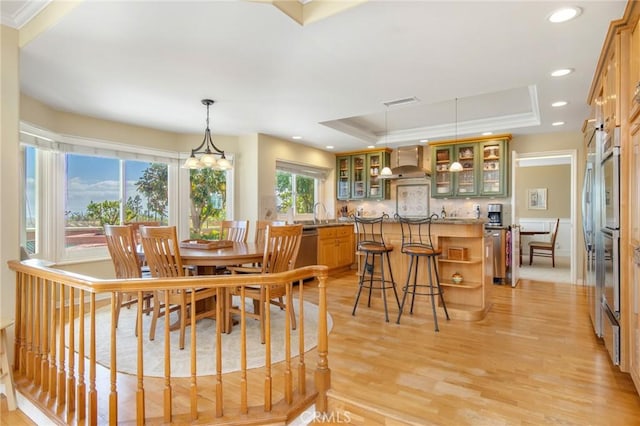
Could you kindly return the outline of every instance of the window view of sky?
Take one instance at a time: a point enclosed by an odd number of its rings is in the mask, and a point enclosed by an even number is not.
[[[119,168],[120,160],[112,158],[97,157],[82,155],[68,154],[66,168],[66,192],[67,198],[65,211],[72,213],[85,213],[90,202],[101,202],[106,200],[115,201],[120,200],[120,173]],[[26,150],[26,167],[27,221],[31,226],[35,215],[35,174],[36,170],[35,149],[28,146]],[[150,163],[139,161],[127,161],[125,163],[125,195],[124,200],[137,194],[136,183]],[[144,206],[147,200],[141,195]]]

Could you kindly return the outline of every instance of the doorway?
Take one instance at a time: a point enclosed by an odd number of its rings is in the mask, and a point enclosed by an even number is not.
[[[577,181],[578,175],[576,150],[563,150],[516,154],[516,160],[513,164],[514,186],[514,195],[511,208],[514,213],[513,222],[525,226],[538,226],[543,230],[559,217],[560,221],[558,236],[556,243],[560,246],[557,250],[556,255],[568,264],[569,272],[560,273],[560,269],[545,268],[549,270],[547,280],[559,282],[577,283],[577,267],[578,263],[577,242]],[[527,205],[524,201],[529,193],[538,190],[543,190],[548,196],[543,207]],[[519,271],[522,278],[544,279],[542,267],[537,270],[529,277],[528,261],[523,260],[523,267]],[[568,176],[568,178],[549,179],[549,173],[556,173],[560,176]],[[568,200],[568,205],[563,204]],[[560,265],[564,264],[561,259]]]

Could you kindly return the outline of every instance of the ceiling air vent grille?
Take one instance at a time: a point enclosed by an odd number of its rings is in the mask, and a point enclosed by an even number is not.
[[[406,98],[394,100],[383,102],[384,105],[388,107],[392,107],[401,105],[405,105],[419,102],[418,98],[414,97],[409,97],[407,98]]]

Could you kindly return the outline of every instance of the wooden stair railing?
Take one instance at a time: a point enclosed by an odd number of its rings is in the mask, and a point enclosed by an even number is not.
[[[315,265],[275,274],[198,276],[160,279],[132,279],[102,280],[53,268],[39,260],[9,261],[9,266],[16,274],[15,350],[14,368],[16,388],[55,421],[70,424],[115,424],[133,421],[137,424],[199,422],[210,424],[238,424],[285,423],[314,403],[317,412],[325,413],[327,409],[327,392],[330,386],[330,371],[328,367],[328,339],[326,293],[327,266]],[[130,389],[134,380],[117,371],[116,358],[117,335],[115,327],[111,327],[110,369],[102,368],[96,362],[96,326],[96,309],[99,304],[110,304],[111,324],[115,324],[117,293],[122,291],[142,293],[151,290],[167,292],[172,289],[216,288],[217,300],[223,300],[226,288],[250,285],[270,286],[277,284],[286,285],[288,299],[297,290],[300,337],[295,366],[290,352],[291,340],[289,312],[285,312],[285,357],[282,376],[274,377],[268,349],[265,365],[259,372],[263,375],[262,386],[249,387],[247,364],[246,319],[243,311],[240,317],[241,349],[241,367],[239,383],[231,383],[228,375],[237,373],[222,374],[222,361],[225,356],[221,345],[222,321],[216,320],[216,374],[212,376],[198,376],[195,353],[197,344],[195,327],[191,327],[191,373],[188,379],[171,377],[169,315],[165,316],[164,355],[164,376],[160,392],[157,384],[160,379],[144,377],[142,373],[143,359],[142,304],[137,304],[137,373],[135,379],[135,390]],[[312,277],[318,279],[318,341],[315,370],[307,372],[304,347],[304,288],[302,281]],[[148,380],[155,380],[155,392],[162,395],[163,413],[149,415],[145,393],[152,386],[145,386]],[[262,404],[250,404],[252,393],[265,395]],[[188,402],[188,412],[173,413],[178,400],[181,408]],[[214,395],[203,396],[202,388],[213,389]],[[224,318],[219,304],[216,318]],[[266,345],[271,345],[271,335],[268,331]],[[108,374],[108,387],[104,385],[104,374]],[[195,323],[195,309],[191,309],[192,319]],[[300,283],[295,291],[293,282]],[[187,380],[189,385],[176,383]],[[118,397],[124,390],[125,398]]]

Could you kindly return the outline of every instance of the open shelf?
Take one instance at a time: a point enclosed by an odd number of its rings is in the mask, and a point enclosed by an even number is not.
[[[442,281],[440,281],[440,285],[442,286],[458,288],[469,289],[473,289],[478,288],[482,286],[482,283],[478,282],[474,282],[466,283],[465,282],[457,284],[452,282]]]
[[[441,258],[437,259],[441,262],[450,263],[467,264],[471,265],[478,264],[482,263],[482,259],[478,259],[474,258],[467,260],[457,260],[439,257]]]

